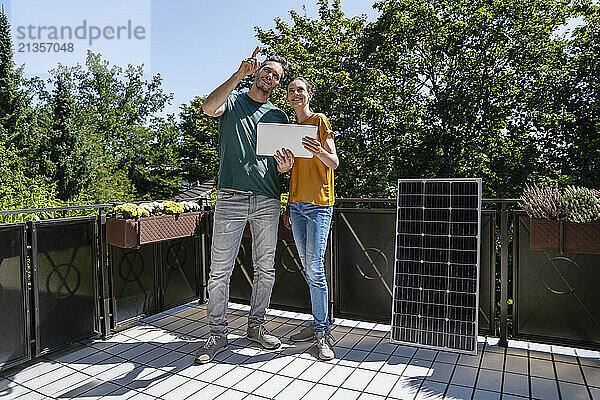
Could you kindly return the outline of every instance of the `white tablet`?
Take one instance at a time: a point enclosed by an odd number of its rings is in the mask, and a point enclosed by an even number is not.
[[[264,156],[273,156],[277,150],[284,148],[291,150],[295,157],[312,158],[313,154],[304,148],[302,144],[302,138],[306,136],[317,138],[317,126],[313,125],[284,124],[276,123],[265,123],[259,122],[257,128],[257,141],[256,154]]]

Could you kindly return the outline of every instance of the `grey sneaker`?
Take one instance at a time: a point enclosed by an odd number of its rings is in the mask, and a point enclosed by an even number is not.
[[[308,326],[302,329],[297,333],[293,335],[290,336],[290,340],[294,342],[302,342],[311,341],[315,340],[314,329],[314,322]],[[330,336],[330,338],[332,338],[331,333],[331,325],[329,325],[328,329],[328,333]]]
[[[329,335],[325,332],[319,332],[316,336],[316,343],[318,354],[319,359],[327,361],[333,359],[335,355],[329,342]]]
[[[211,335],[197,353],[194,362],[198,364],[202,364],[207,363],[214,359],[215,355],[227,349],[228,347],[228,341],[226,337]]]
[[[270,334],[262,324],[254,328],[248,327],[247,332],[247,339],[258,343],[262,346],[267,349],[274,349],[279,348],[281,344],[280,340],[276,337]]]

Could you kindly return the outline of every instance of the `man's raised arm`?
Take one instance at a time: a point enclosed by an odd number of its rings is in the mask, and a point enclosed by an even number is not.
[[[260,65],[256,57],[257,53],[261,49],[257,46],[252,55],[252,57],[243,60],[238,70],[226,81],[218,87],[207,97],[202,106],[204,113],[212,117],[217,117],[223,114],[225,110],[225,103],[228,97],[242,79],[248,75],[255,73],[259,69]]]

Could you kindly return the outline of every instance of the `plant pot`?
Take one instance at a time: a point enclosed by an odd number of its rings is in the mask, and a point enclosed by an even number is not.
[[[123,248],[131,248],[146,244],[170,240],[197,235],[200,233],[203,212],[192,212],[180,214],[145,217],[137,219],[108,218],[106,224],[106,239],[108,244]]]
[[[562,238],[562,252],[567,253],[596,254],[600,254],[600,221],[584,223],[579,223],[563,221]],[[561,252],[561,222],[553,220],[530,219],[530,249],[533,251],[556,252]]]

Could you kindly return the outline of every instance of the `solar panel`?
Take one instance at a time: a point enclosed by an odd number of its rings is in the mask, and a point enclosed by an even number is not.
[[[481,215],[481,178],[464,179],[402,179],[398,181],[397,217],[391,342],[472,354],[477,353],[478,298],[480,233]]]

